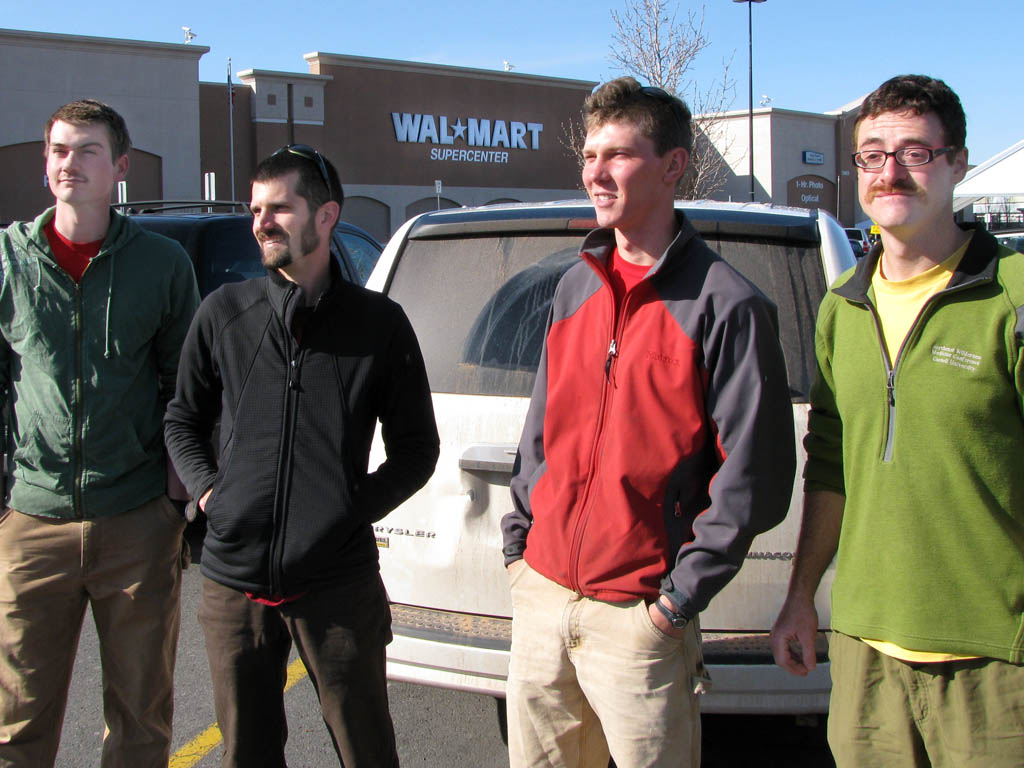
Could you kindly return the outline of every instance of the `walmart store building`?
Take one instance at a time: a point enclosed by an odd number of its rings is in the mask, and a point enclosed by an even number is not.
[[[346,194],[343,217],[384,240],[408,217],[426,210],[499,201],[532,201],[581,196],[577,162],[563,146],[562,133],[596,83],[494,71],[316,53],[306,54],[309,73],[242,70],[229,95],[227,83],[198,83],[198,59],[209,50],[204,47],[0,30],[0,138],[0,161],[7,183],[0,188],[0,222],[33,217],[53,201],[43,182],[42,133],[45,121],[61,103],[88,96],[108,102],[125,116],[134,143],[127,186],[128,200],[197,199],[203,196],[205,174],[214,173],[217,199],[230,199],[233,151],[234,199],[249,199],[248,181],[258,161],[288,142],[315,145],[338,166]]]
[[[243,69],[234,84],[198,82],[198,63],[207,47],[0,29],[0,166],[5,172],[0,192],[0,224],[32,217],[53,202],[43,178],[42,125],[58,106],[76,98],[95,97],[113,105],[126,118],[133,141],[127,200],[195,200],[203,197],[208,179],[213,178],[217,199],[248,199],[248,181],[258,161],[289,142],[316,146],[338,166],[347,197],[342,216],[385,241],[408,217],[430,209],[505,201],[534,201],[583,196],[577,161],[568,149],[567,127],[579,121],[581,104],[597,83],[532,75],[315,52],[306,54],[307,73]],[[856,104],[824,115],[764,108],[754,111],[755,201],[827,209],[847,225],[864,219],[856,200],[849,145]],[[711,139],[727,168],[724,184],[713,196],[717,199],[749,200],[748,115],[743,111],[725,114]]]

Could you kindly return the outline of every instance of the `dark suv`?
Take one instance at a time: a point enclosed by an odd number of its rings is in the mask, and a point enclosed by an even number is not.
[[[191,258],[196,274],[201,296],[205,296],[224,283],[234,282],[264,274],[259,247],[252,233],[252,217],[241,203],[207,201],[125,203],[117,207],[146,229],[172,238],[181,243]],[[346,279],[360,285],[365,284],[382,250],[381,246],[368,232],[340,220],[332,235],[331,249]]]

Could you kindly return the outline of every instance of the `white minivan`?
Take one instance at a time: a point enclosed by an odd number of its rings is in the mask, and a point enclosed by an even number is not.
[[[421,215],[407,222],[390,240],[367,284],[399,302],[413,323],[427,366],[442,449],[434,475],[424,488],[375,526],[383,577],[392,602],[394,640],[387,650],[389,678],[504,697],[510,644],[511,607],[499,522],[510,509],[509,480],[542,346],[547,313],[557,281],[576,260],[581,240],[597,223],[587,200],[450,209]],[[797,432],[776,437],[801,442],[807,426],[808,391],[815,372],[814,320],[827,287],[855,261],[845,231],[826,212],[755,204],[688,202],[678,204],[711,247],[758,286],[777,306]],[[816,602],[821,624],[818,668],[806,678],[793,677],[773,664],[767,635],[785,595],[799,527],[803,456],[802,445],[790,513],[783,524],[756,538],[742,570],[701,616],[704,656],[714,683],[702,702],[703,712],[805,714],[826,712],[830,685],[826,650],[831,570],[823,581]],[[384,459],[379,434],[371,456],[371,468]]]

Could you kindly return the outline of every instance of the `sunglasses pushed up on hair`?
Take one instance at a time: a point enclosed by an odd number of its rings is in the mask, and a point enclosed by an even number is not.
[[[288,144],[275,151],[271,156],[271,158],[286,152],[297,156],[307,160],[315,164],[328,192],[328,196],[330,200],[338,200],[339,196],[336,193],[330,179],[324,157],[315,149],[309,145],[301,144]]]

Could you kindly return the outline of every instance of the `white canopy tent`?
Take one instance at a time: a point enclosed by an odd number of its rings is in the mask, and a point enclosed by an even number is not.
[[[1024,140],[1022,140],[969,171],[963,180],[954,188],[954,211],[958,211],[972,204],[988,198],[1024,197]]]

